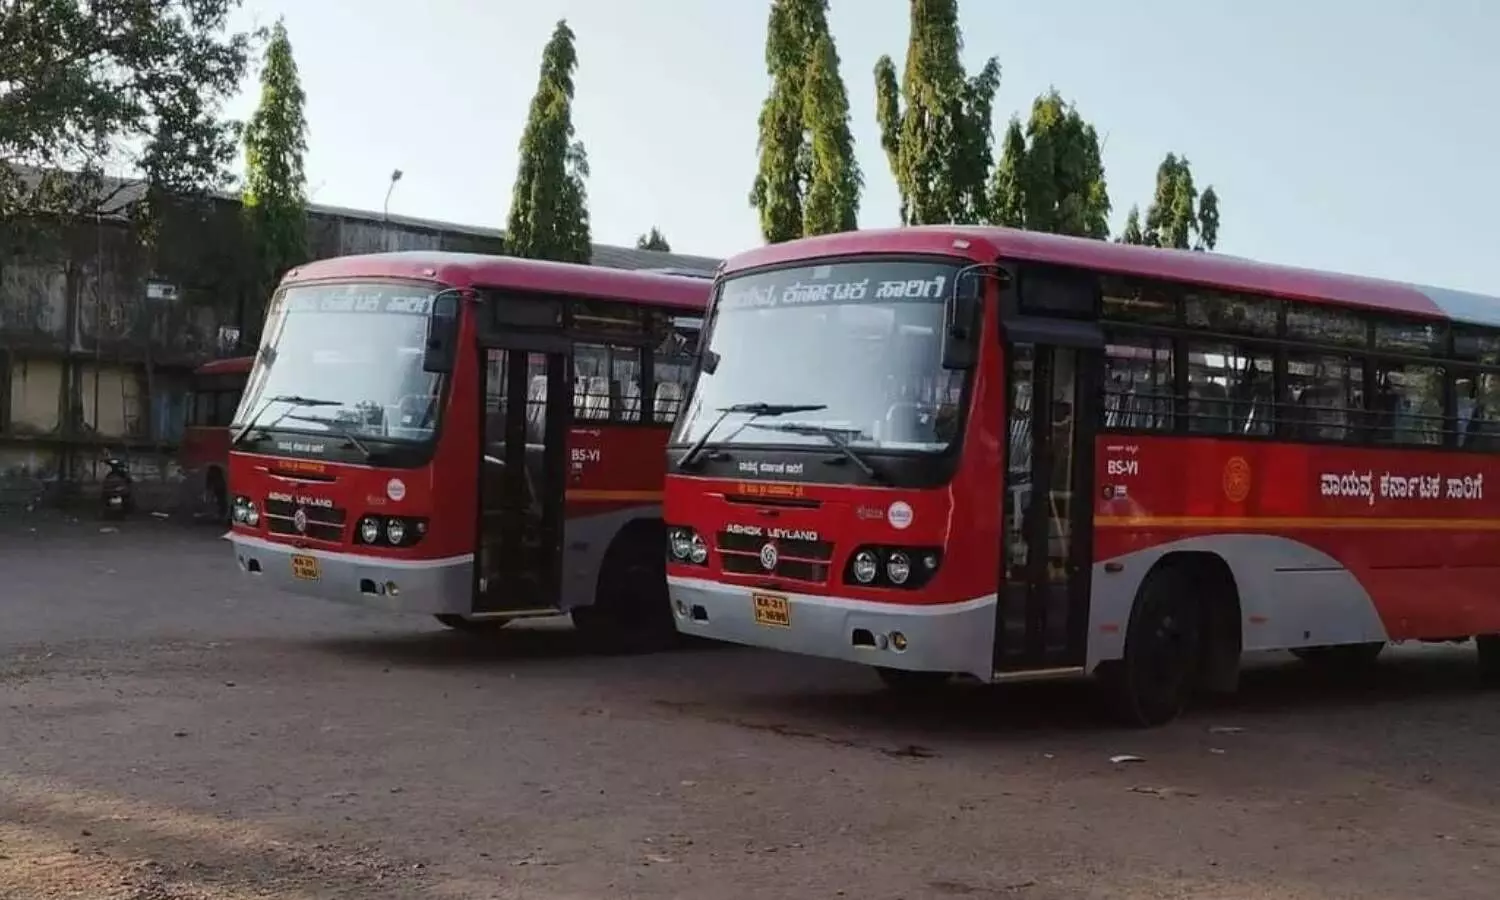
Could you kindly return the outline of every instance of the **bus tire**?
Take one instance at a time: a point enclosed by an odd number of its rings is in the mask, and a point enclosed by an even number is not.
[[[434,618],[445,627],[459,632],[479,634],[496,632],[508,625],[511,620],[504,618],[474,618],[457,614],[435,614]]]
[[[952,678],[952,674],[947,672],[906,670],[887,667],[875,667],[876,673],[888,690],[901,695],[919,695],[931,693],[947,686]]]
[[[665,537],[662,524],[637,521],[627,526],[616,538],[606,553],[599,573],[594,604],[571,609],[571,619],[585,641],[601,652],[632,654],[654,653],[676,647],[681,641],[672,616],[666,578]]]
[[[1122,723],[1132,727],[1155,727],[1171,721],[1184,710],[1198,688],[1204,656],[1205,615],[1191,574],[1185,566],[1165,564],[1149,574],[1139,590],[1127,628],[1123,659],[1102,662],[1096,672],[1107,694],[1112,711]]]
[[[1387,644],[1378,641],[1349,644],[1294,648],[1289,651],[1297,659],[1310,666],[1330,671],[1357,671],[1367,668],[1375,663]]]
[[[1488,688],[1500,688],[1500,634],[1478,635],[1475,639],[1478,658],[1480,681],[1481,685]]]

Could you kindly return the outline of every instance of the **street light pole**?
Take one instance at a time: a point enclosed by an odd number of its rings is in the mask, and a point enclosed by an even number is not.
[[[390,198],[395,186],[403,176],[402,170],[394,169],[390,175],[388,187],[384,200],[382,212],[383,232],[383,239],[388,251],[390,248],[389,209]]]

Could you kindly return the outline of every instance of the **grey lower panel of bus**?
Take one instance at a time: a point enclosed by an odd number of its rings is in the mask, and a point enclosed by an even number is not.
[[[433,560],[401,560],[381,559],[321,550],[304,550],[233,532],[225,536],[232,545],[241,571],[270,588],[286,592],[394,612],[438,614],[468,614],[472,609],[473,561],[472,554]],[[307,555],[318,560],[318,577],[312,580],[293,576],[292,556]]]
[[[760,592],[747,587],[685,577],[669,577],[669,589],[679,630],[686,634],[809,655],[838,658],[861,664],[902,669],[957,672],[990,681],[994,673],[992,662],[996,596],[990,595],[961,603],[929,607],[876,603],[823,596],[776,592],[787,601],[789,624],[780,627],[756,623],[753,595]],[[898,650],[890,637],[897,632],[905,641],[905,650]]]

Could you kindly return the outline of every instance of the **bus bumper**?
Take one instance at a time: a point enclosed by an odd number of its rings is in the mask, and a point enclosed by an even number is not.
[[[430,560],[393,560],[325,550],[296,548],[250,535],[231,532],[224,536],[232,544],[240,571],[266,587],[291,593],[393,612],[437,614],[467,614],[472,611],[473,583],[472,555]],[[292,556],[313,557],[317,562],[316,577],[295,577]]]
[[[669,576],[669,589],[677,628],[683,634],[813,656],[839,659],[867,665],[922,671],[940,671],[971,675],[988,682],[994,677],[993,645],[996,597],[992,595],[951,604],[921,606],[880,603],[834,597],[766,591],[690,577]],[[771,594],[786,601],[786,625],[769,625],[757,623],[753,594]]]

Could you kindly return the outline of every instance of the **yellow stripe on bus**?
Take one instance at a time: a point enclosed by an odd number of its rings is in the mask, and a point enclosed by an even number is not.
[[[565,491],[565,500],[576,501],[618,502],[625,501],[660,502],[663,496],[663,491],[574,489]]]
[[[1433,530],[1456,531],[1500,531],[1500,518],[1450,518],[1360,517],[1356,516],[1322,517],[1165,516],[1099,516],[1094,519],[1095,527],[1116,529],[1183,528],[1221,529],[1226,528],[1288,529],[1314,528],[1352,530]]]

